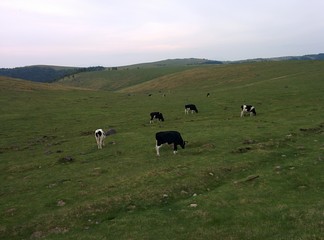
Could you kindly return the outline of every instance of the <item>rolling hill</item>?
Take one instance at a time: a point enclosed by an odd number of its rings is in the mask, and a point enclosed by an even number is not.
[[[82,90],[90,90],[88,89],[68,86],[57,83],[40,83],[32,81],[24,80],[13,78],[0,76],[0,91],[32,91],[53,90],[77,90],[75,89]]]
[[[268,81],[275,78],[279,78],[292,75],[306,74],[310,71],[319,71],[323,63],[322,61],[268,61],[259,63],[251,62],[236,64],[206,65],[197,65],[176,67],[172,65],[171,67],[158,67],[142,68],[122,69],[117,71],[109,70],[94,72],[89,72],[77,74],[72,78],[68,78],[58,81],[60,84],[77,87],[83,87],[96,90],[101,90],[118,91],[123,93],[142,92],[151,92],[168,91],[174,89],[183,88],[187,90],[193,89],[207,91],[218,91],[232,87],[242,87],[242,83],[247,86],[261,81]]]
[[[110,70],[115,70],[113,71],[122,70],[147,69],[150,68],[181,68],[197,66],[227,64],[254,62],[277,61],[304,60],[324,60],[324,53],[318,54],[312,54],[301,56],[290,56],[270,58],[264,58],[252,59],[236,61],[222,61],[203,59],[194,58],[178,59],[170,59],[159,61],[146,63],[142,63],[125,66],[105,67],[100,66],[83,68],[77,67],[54,66],[44,65],[39,65],[22,67],[10,68],[0,68],[0,76],[4,76],[39,82],[54,82],[66,78],[73,78],[75,74],[83,72],[88,72]]]
[[[0,68],[0,76],[4,76],[14,78],[22,79],[37,82],[51,83],[65,77],[73,77],[73,75],[81,72],[98,71],[105,69],[99,66],[97,67],[88,67],[86,68],[72,67],[54,66],[40,65],[32,66],[12,68]]]

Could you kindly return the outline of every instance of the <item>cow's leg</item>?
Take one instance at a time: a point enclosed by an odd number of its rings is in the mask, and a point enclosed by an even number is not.
[[[99,141],[99,143],[100,148],[101,150],[104,145],[104,136],[102,136],[104,135],[100,136]]]
[[[99,147],[100,145],[99,138],[97,137],[96,136],[96,141],[98,149],[101,147]]]
[[[156,148],[155,146],[156,150],[157,156],[160,156],[159,149],[160,148],[162,147],[162,144],[160,145],[159,146],[157,140],[156,143]]]
[[[100,136],[99,141],[99,149],[102,149],[102,138]]]
[[[173,153],[176,154],[177,152],[177,144],[174,143],[174,149]]]
[[[245,116],[244,115],[244,111],[242,109],[241,113],[241,117]]]

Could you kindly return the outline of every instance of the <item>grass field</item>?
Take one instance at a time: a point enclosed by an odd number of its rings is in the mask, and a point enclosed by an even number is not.
[[[323,199],[324,121],[324,61],[287,61],[229,65],[224,65],[169,69],[134,69],[121,72],[107,71],[76,76],[74,83],[61,81],[61,85],[32,85],[0,79],[0,107],[0,172],[0,239],[280,239],[324,239],[324,203]],[[156,156],[154,134],[162,130],[178,130],[188,142],[186,149],[180,149],[175,156],[168,145],[160,149],[160,157]],[[98,128],[115,128],[118,134],[106,137],[106,146],[101,150],[97,150],[93,131]],[[246,103],[256,106],[257,116],[240,118],[240,105]],[[153,111],[160,111],[164,114],[165,122],[149,124],[149,113]],[[199,114],[184,115],[184,106],[187,102],[197,104]],[[75,87],[86,87],[88,90],[72,89],[71,85]]]

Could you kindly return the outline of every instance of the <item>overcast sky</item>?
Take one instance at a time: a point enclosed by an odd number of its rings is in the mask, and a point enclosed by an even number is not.
[[[205,58],[213,60],[238,60],[263,57],[291,56],[324,53],[324,0],[0,0],[0,68],[9,67],[18,67],[38,64],[85,67],[98,65],[108,67],[178,58]]]

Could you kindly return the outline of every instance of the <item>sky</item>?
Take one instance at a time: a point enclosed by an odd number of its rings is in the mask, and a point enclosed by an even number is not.
[[[212,60],[229,61],[258,58],[264,58],[286,56],[297,56],[324,52],[324,0],[0,0],[0,68],[9,68],[36,65],[52,65],[81,67],[98,66],[111,67],[179,58],[203,58]]]

